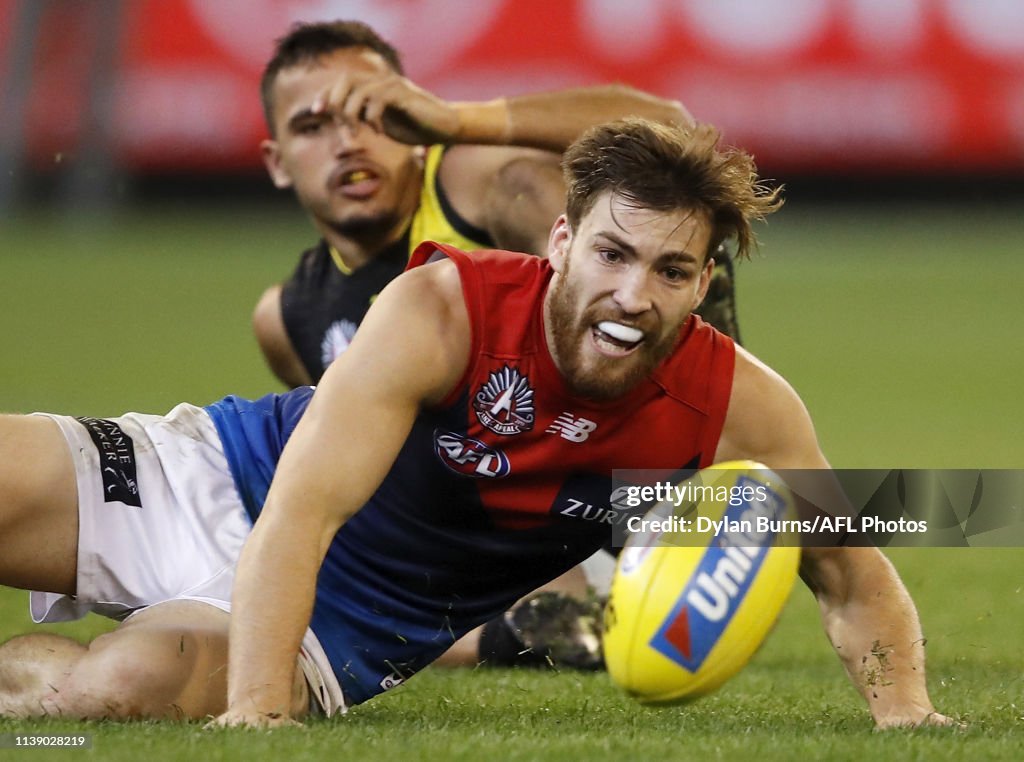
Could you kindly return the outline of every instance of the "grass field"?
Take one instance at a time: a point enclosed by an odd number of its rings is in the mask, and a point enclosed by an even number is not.
[[[759,759],[1021,759],[1024,729],[1024,549],[904,549],[890,553],[917,601],[929,643],[929,685],[938,708],[969,721],[968,730],[873,733],[866,710],[845,680],[821,632],[810,595],[797,590],[773,635],[748,669],[718,693],[689,707],[643,710],[615,691],[605,676],[488,671],[426,672],[398,691],[357,708],[342,720],[270,734],[202,730],[197,726],[3,722],[0,732],[86,732],[93,736],[92,756],[103,759],[318,759],[330,755],[385,759],[731,759],[754,754]],[[792,381],[814,415],[824,447],[836,467],[1021,468],[1024,464],[1024,408],[1017,389],[1024,372],[1024,317],[1019,294],[1024,278],[1024,208],[904,207],[816,210],[791,203],[763,234],[765,255],[739,269],[741,316],[746,344]],[[227,393],[259,394],[276,388],[250,337],[248,315],[263,287],[287,274],[311,234],[298,214],[264,209],[197,209],[173,207],[94,221],[28,217],[0,222],[3,330],[0,334],[0,410],[19,412],[41,409],[77,414],[116,415],[127,410],[163,412],[182,399],[202,404]],[[29,628],[24,594],[0,590],[0,639]],[[84,638],[108,627],[96,618],[56,630]]]

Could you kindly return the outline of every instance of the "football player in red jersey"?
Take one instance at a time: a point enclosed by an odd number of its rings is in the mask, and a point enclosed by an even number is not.
[[[679,103],[621,86],[590,87],[479,102],[450,103],[419,87],[405,76],[400,53],[368,26],[355,20],[298,24],[279,40],[262,76],[261,97],[270,137],[261,146],[268,171],[277,187],[292,189],[322,239],[304,253],[290,278],[265,290],[252,316],[255,334],[270,369],[289,387],[318,382],[331,361],[347,348],[369,306],[383,287],[403,270],[411,252],[424,239],[453,244],[463,249],[502,248],[544,255],[551,222],[562,210],[564,189],[558,163],[561,152],[589,125],[629,115],[687,124],[691,117]],[[516,626],[527,612],[544,612],[542,629],[566,643],[565,633],[575,630],[591,645],[599,603],[588,596],[583,570],[574,570],[545,588],[550,594],[469,634],[438,661],[443,665],[547,665],[550,661],[589,668],[600,666],[599,649],[584,649],[568,660],[548,649],[536,626]],[[738,339],[731,265],[724,252],[717,254],[712,297],[702,303],[698,312],[716,327]],[[611,558],[601,551],[585,568],[609,567]]]
[[[349,357],[330,370],[284,455],[259,525],[243,551],[233,601],[228,706],[219,723],[264,726],[286,723],[292,661],[313,606],[317,570],[333,536],[373,494],[419,412],[443,402],[466,374],[473,332],[459,267],[447,260],[409,272],[380,297]],[[712,268],[710,255],[728,231],[737,236],[741,253],[750,247],[750,219],[772,212],[780,203],[774,194],[758,192],[751,165],[745,166],[738,152],[718,153],[713,129],[666,131],[639,121],[597,128],[566,154],[566,172],[570,179],[567,214],[559,218],[550,236],[549,259],[554,272],[542,306],[546,347],[566,386],[578,397],[612,405],[654,372],[678,346],[679,331],[706,293]],[[923,641],[914,605],[892,566],[876,548],[811,548],[805,552],[801,575],[818,598],[826,630],[851,680],[868,702],[877,727],[951,723],[930,702],[925,683]],[[805,406],[786,380],[737,346],[730,395],[714,461],[752,459],[778,469],[829,469]],[[678,172],[694,183],[702,169],[715,177],[714,191],[733,182],[741,200],[719,206],[719,199],[644,189],[647,173]],[[891,670],[886,685],[870,685],[860,666],[884,642]],[[671,142],[691,163],[665,169],[641,154]],[[340,451],[354,458],[359,476],[320,477]],[[356,454],[343,432],[374,430],[373,447]],[[418,300],[414,315],[404,308],[415,295]],[[274,606],[267,607],[267,589],[275,591]],[[394,352],[376,353],[379,346],[393,346]]]
[[[610,526],[578,516],[565,521],[557,509],[564,496],[617,468],[666,467],[751,459],[775,469],[828,469],[807,411],[786,380],[690,313],[709,288],[713,250],[728,237],[742,254],[751,248],[751,223],[780,206],[778,193],[759,186],[750,156],[718,147],[717,131],[628,120],[593,128],[566,153],[567,207],[551,231],[548,260],[506,252],[466,254],[448,246],[424,244],[413,267],[381,293],[351,347],[326,373],[322,385],[250,401],[230,397],[203,408],[181,405],[165,417],[129,415],[110,420],[58,416],[0,419],[0,532],[5,538],[0,581],[75,596],[52,605],[104,609],[119,604],[133,615],[117,630],[87,647],[28,636],[0,648],[0,661],[16,666],[0,699],[7,712],[89,717],[199,717],[218,712],[221,725],[278,726],[319,707],[329,714],[400,684],[462,635],[606,542]],[[925,683],[923,640],[914,605],[891,565],[876,548],[806,548],[801,574],[818,599],[826,632],[879,727],[951,723],[931,706]],[[548,431],[566,413],[587,420],[585,440]],[[881,647],[889,669],[882,685],[861,668]],[[475,475],[458,470],[464,455],[502,465]],[[105,533],[124,532],[113,545],[90,530],[101,524]],[[36,468],[16,468],[28,453]]]

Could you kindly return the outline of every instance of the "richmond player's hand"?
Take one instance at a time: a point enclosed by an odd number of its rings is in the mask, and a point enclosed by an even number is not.
[[[392,72],[387,74],[348,73],[344,75],[312,105],[314,113],[327,111],[354,129],[363,124],[400,142],[413,145],[451,142],[457,135],[460,126],[458,113],[452,105],[420,87],[401,75]]]

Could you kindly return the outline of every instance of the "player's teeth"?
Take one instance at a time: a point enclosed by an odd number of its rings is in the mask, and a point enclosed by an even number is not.
[[[617,340],[628,343],[636,343],[643,339],[644,335],[641,330],[610,321],[602,321],[596,326],[599,330]]]
[[[357,183],[367,179],[371,176],[367,171],[358,170],[351,173],[348,177],[348,183]]]

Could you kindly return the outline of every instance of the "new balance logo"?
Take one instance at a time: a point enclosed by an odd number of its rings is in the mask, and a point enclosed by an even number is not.
[[[585,441],[597,426],[596,422],[583,418],[574,418],[570,412],[564,412],[546,429],[546,433],[556,433],[568,441],[577,443]]]

